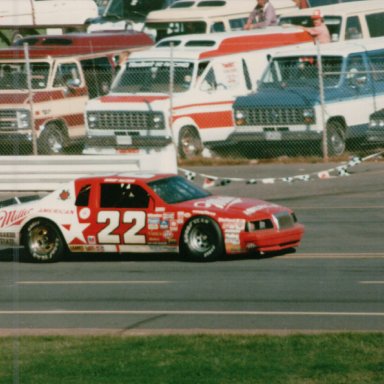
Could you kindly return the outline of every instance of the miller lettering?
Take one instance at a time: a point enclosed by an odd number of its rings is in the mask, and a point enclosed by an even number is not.
[[[8,211],[4,210],[0,210],[0,228],[3,228],[11,225],[22,219],[28,215],[31,212],[32,208],[29,209],[13,210]]]

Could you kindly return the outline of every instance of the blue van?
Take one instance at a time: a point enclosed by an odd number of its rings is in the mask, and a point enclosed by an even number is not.
[[[341,155],[349,144],[361,145],[365,141],[370,114],[384,107],[384,37],[365,40],[356,40],[348,42],[324,44],[312,47],[298,47],[293,51],[274,54],[258,85],[256,93],[238,97],[233,106],[235,129],[228,139],[228,144],[247,143],[260,143],[265,149],[270,144],[283,144],[294,143],[297,150],[307,148],[309,143],[318,143],[323,153],[331,155]]]

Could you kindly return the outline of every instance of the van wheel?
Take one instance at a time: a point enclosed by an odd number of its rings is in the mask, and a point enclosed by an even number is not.
[[[188,159],[198,156],[202,153],[203,145],[200,138],[198,133],[195,128],[191,127],[183,127],[180,132],[179,137],[179,154],[181,158]]]
[[[64,241],[60,232],[56,225],[49,221],[44,219],[36,219],[31,222],[28,225],[23,231],[22,236],[22,243],[25,249],[27,256],[27,260],[41,263],[58,262],[62,257],[66,248]]]
[[[183,256],[190,259],[198,261],[214,261],[224,254],[224,245],[223,236],[220,227],[215,221],[208,217],[194,217],[185,226],[181,239],[180,250]]]
[[[340,156],[345,152],[346,148],[346,144],[345,131],[343,125],[339,122],[333,121],[335,122],[330,122],[327,126],[327,136],[328,154],[331,156]]]
[[[52,155],[57,154],[62,154],[64,150],[65,144],[65,138],[63,133],[61,129],[56,126],[52,125],[48,125],[43,131],[39,140],[39,153],[42,154]]]

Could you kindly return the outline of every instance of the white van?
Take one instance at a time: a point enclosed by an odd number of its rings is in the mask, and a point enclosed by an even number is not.
[[[340,3],[313,8],[310,8],[294,11],[281,16],[280,21],[281,25],[287,24],[300,25],[307,27],[312,27],[311,17],[314,11],[320,10],[324,18],[324,21],[328,28],[333,42],[356,39],[384,36],[384,2],[381,0],[363,0],[344,3]]]
[[[22,36],[39,33],[39,29],[54,29],[56,33],[58,29],[72,29],[85,28],[85,21],[89,18],[95,17],[99,14],[95,0],[0,0],[0,38],[8,45]]]
[[[204,35],[193,35],[177,36],[164,39],[155,47],[142,52],[132,53],[125,66],[117,76],[108,95],[89,101],[86,108],[86,117],[88,137],[86,153],[104,153],[109,154],[123,152],[137,148],[146,149],[168,145],[172,139],[181,157],[191,157],[201,154],[204,146],[211,147],[223,144],[233,129],[232,104],[236,96],[248,93],[254,90],[257,82],[268,61],[268,55],[285,46],[290,48],[305,43],[313,46],[311,35],[299,28],[289,30],[279,27],[270,27],[258,30]]]
[[[256,0],[178,0],[169,7],[163,10],[153,11],[148,14],[145,23],[145,32],[150,33],[156,41],[169,36],[197,33],[225,32],[242,30],[248,18],[250,13],[254,8],[256,4]],[[295,8],[293,0],[274,0],[273,4],[276,10],[277,16]]]

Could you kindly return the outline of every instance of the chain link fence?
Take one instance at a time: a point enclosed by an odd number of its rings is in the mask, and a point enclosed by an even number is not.
[[[107,96],[117,71],[103,60],[52,63],[48,60],[24,59],[0,59],[0,152],[8,155],[29,154],[82,154],[87,137],[85,119],[100,119],[93,125],[102,124],[110,135],[121,134],[135,138],[147,135],[146,146],[151,146],[151,137],[155,146],[161,128],[173,128],[172,138],[181,159],[209,157],[255,159],[285,156],[315,156],[324,158],[342,156],[349,152],[378,150],[384,142],[382,114],[369,124],[371,114],[384,108],[384,55],[381,51],[368,59],[362,54],[351,56],[345,63],[340,56],[291,56],[274,60],[258,85],[258,91],[234,98],[230,88],[237,83],[233,68],[226,68],[226,73],[218,73],[218,67],[199,64],[198,68],[171,57],[168,62],[141,61],[128,65],[115,82],[113,91],[117,96],[115,105],[112,99],[107,103],[111,110],[87,116],[85,112],[88,100],[98,100]],[[226,139],[215,140],[215,133],[225,128]],[[201,95],[205,92],[209,99],[203,103]],[[123,98],[132,94],[135,99]],[[136,145],[129,141],[131,147]]]

